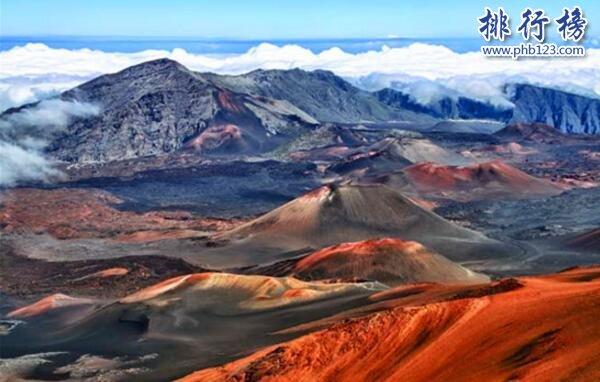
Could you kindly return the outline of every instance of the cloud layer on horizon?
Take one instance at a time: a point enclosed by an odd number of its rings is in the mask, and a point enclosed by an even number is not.
[[[445,47],[418,43],[402,48],[384,48],[380,50],[353,54],[345,52],[338,48],[332,48],[317,54],[298,45],[279,46],[263,43],[242,54],[214,56],[189,53],[182,49],[167,50],[149,50],[132,53],[122,53],[85,49],[72,50],[51,48],[45,45],[32,43],[0,52],[0,110],[44,97],[59,92],[102,74],[114,72],[142,62],[165,57],[171,58],[196,71],[208,71],[223,74],[240,74],[256,69],[288,69],[297,67],[308,70],[325,69],[352,80],[356,84],[372,89],[384,87],[394,83],[401,88],[413,89],[417,101],[424,102],[439,94],[438,90],[447,90],[448,95],[463,94],[496,103],[502,103],[500,86],[508,82],[527,82],[600,97],[600,49],[588,49],[586,58],[522,59],[518,60],[485,58],[480,52],[457,53]]]

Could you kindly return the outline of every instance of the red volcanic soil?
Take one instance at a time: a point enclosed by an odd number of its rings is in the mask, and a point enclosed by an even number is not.
[[[200,151],[209,150],[213,150],[230,142],[231,141],[239,141],[242,135],[240,130],[236,125],[230,124],[226,124],[222,125],[218,125],[207,128],[198,136],[189,142],[188,145]]]
[[[83,277],[86,278],[90,278],[99,277],[106,278],[104,277],[122,276],[126,275],[130,272],[127,268],[117,267],[113,267],[115,268],[110,268],[99,271]]]
[[[218,231],[235,227],[235,222],[218,219],[198,219],[185,212],[158,212],[138,213],[118,210],[112,206],[122,201],[107,192],[97,190],[69,189],[44,190],[36,189],[17,189],[1,194],[0,215],[0,226],[5,233],[36,233],[47,232],[58,239],[108,237],[124,241],[148,241],[196,236],[205,231]]]
[[[174,290],[187,288],[203,281],[207,281],[212,273],[197,273],[199,274],[184,275],[165,280],[156,284],[143,289],[120,300],[126,303],[148,300],[159,296]]]
[[[28,318],[40,315],[51,311],[55,309],[77,305],[87,304],[92,301],[88,299],[77,298],[62,294],[53,294],[38,301],[30,305],[12,311],[6,316],[9,318]]]
[[[420,303],[418,297],[413,297],[411,303],[358,318],[343,321],[286,343],[264,349],[250,356],[219,367],[203,370],[185,377],[182,381],[454,381],[592,381],[600,378],[600,267],[582,269],[578,268],[549,276],[520,278],[514,287],[497,289],[482,287],[480,293],[458,294],[444,301]]]
[[[241,106],[233,99],[233,95],[230,91],[222,90],[218,92],[218,101],[221,107],[230,112],[237,113],[241,113],[243,110]]]
[[[484,163],[466,166],[451,166],[439,165],[429,162],[421,163],[408,167],[403,170],[411,184],[420,194],[460,200],[468,200],[497,197],[522,198],[555,195],[561,193],[563,189],[546,180],[533,177],[518,169],[499,161],[492,161]]]
[[[590,251],[599,252],[600,254],[600,228],[596,228],[579,235],[575,237],[567,242],[567,246],[572,248]]]
[[[302,279],[316,280],[323,279],[362,279],[375,280],[387,284],[430,282],[465,284],[489,282],[489,278],[466,269],[442,256],[430,251],[417,242],[388,238],[384,238],[336,245],[322,249],[303,258],[294,265],[291,274]]]

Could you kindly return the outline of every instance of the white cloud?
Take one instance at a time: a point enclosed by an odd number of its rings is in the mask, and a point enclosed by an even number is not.
[[[24,147],[6,142],[0,141],[0,186],[12,186],[19,182],[24,181],[43,180],[53,176],[58,176],[60,173],[55,169],[52,162],[46,159],[40,151],[30,147]]]
[[[398,90],[408,95],[415,101],[423,105],[427,105],[446,97],[456,100],[460,95],[486,102],[501,108],[510,108],[514,105],[507,99],[504,89],[505,83],[537,83],[541,85],[550,86],[549,84],[533,81],[527,78],[506,76],[501,74],[458,76],[433,80],[412,76],[374,73],[368,76],[350,79],[355,85],[372,91],[388,87]],[[579,89],[581,93],[591,93],[585,89]],[[577,91],[573,86],[569,86],[570,90]]]
[[[492,104],[502,108],[510,108],[512,105],[504,91],[504,84],[526,83],[553,88],[590,97],[600,98],[600,68],[598,69],[585,69],[561,72],[557,71],[554,75],[538,72],[525,72],[517,74],[495,73],[464,75],[460,75],[432,80],[421,77],[408,76],[404,74],[385,74],[375,73],[368,76],[350,79],[356,86],[371,90],[378,90],[386,87],[390,87],[401,91],[409,95],[417,102],[426,105],[443,97],[457,98],[462,95]]]
[[[30,44],[0,52],[0,92],[5,92],[15,77],[26,78],[40,88],[44,82],[47,87],[56,89],[92,78],[100,74],[114,72],[138,63],[164,57],[173,59],[196,71],[208,71],[225,74],[237,74],[260,68],[267,69],[286,69],[298,67],[309,70],[326,69],[348,78],[359,79],[376,73],[381,79],[402,83],[401,78],[410,78],[428,87],[423,93],[430,93],[435,89],[430,86],[433,81],[454,92],[463,93],[498,102],[499,86],[507,81],[517,79],[547,86],[559,87],[600,96],[600,49],[588,49],[586,58],[522,59],[518,60],[485,58],[480,52],[457,53],[445,47],[418,43],[402,48],[384,47],[380,50],[354,54],[345,52],[338,48],[332,48],[317,54],[305,48],[295,45],[278,46],[263,43],[242,54],[220,56],[193,54],[179,48],[171,51],[149,50],[133,53],[117,53],[86,49],[71,50],[50,48],[42,44]],[[36,91],[12,90],[18,94],[14,99],[35,99]],[[55,80],[49,84],[50,77]]]
[[[94,77],[92,76],[80,76],[62,75],[44,74],[46,75],[22,76],[13,76],[0,79],[0,112],[9,108],[40,100],[49,98],[55,96],[64,91],[74,87]]]
[[[20,111],[5,115],[0,121],[0,129],[4,130],[9,128],[16,129],[20,129],[28,127],[43,129],[44,131],[54,131],[58,128],[64,128],[72,117],[83,117],[97,114],[99,111],[99,107],[88,103],[65,101],[59,99],[43,100],[33,107],[21,109]],[[48,130],[47,127],[53,128]]]
[[[0,119],[0,186],[12,186],[22,181],[45,180],[53,176],[61,175],[54,167],[53,161],[46,159],[43,153],[47,141],[57,132],[66,127],[72,117],[86,117],[97,114],[100,109],[96,106],[85,103],[64,101],[57,99],[42,101],[33,107],[28,108],[6,115]]]

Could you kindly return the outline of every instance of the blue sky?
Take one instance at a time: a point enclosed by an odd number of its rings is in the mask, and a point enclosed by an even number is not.
[[[477,37],[475,18],[482,14],[485,6],[495,7],[503,6],[515,20],[524,5],[543,8],[552,17],[558,17],[563,6],[580,5],[590,22],[587,35],[597,36],[598,32],[592,30],[596,20],[600,24],[600,0],[582,0],[575,2],[553,0],[532,2],[513,0],[500,1],[382,0],[357,1],[327,0],[245,0],[206,1],[162,0],[0,0],[0,35],[5,36],[40,36],[47,35],[84,36],[133,36],[172,37],[176,36],[212,39],[367,38],[395,36],[417,38]]]

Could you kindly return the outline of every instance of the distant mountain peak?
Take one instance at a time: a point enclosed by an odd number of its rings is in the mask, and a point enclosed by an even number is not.
[[[173,153],[180,150],[196,150],[204,154],[225,155],[258,154],[270,151],[318,125],[318,121],[293,104],[265,95],[255,95],[229,87],[220,80],[223,76],[207,73],[196,73],[175,61],[164,58],[135,65],[119,72],[99,77],[62,94],[63,99],[96,104],[102,108],[102,113],[92,119],[73,121],[65,132],[52,141],[47,150],[57,158],[71,162],[107,161]]]
[[[190,71],[185,66],[174,60],[167,58],[162,58],[154,60],[147,61],[130,67],[124,70],[129,70],[133,71],[143,69],[156,71],[165,70],[177,70]]]

